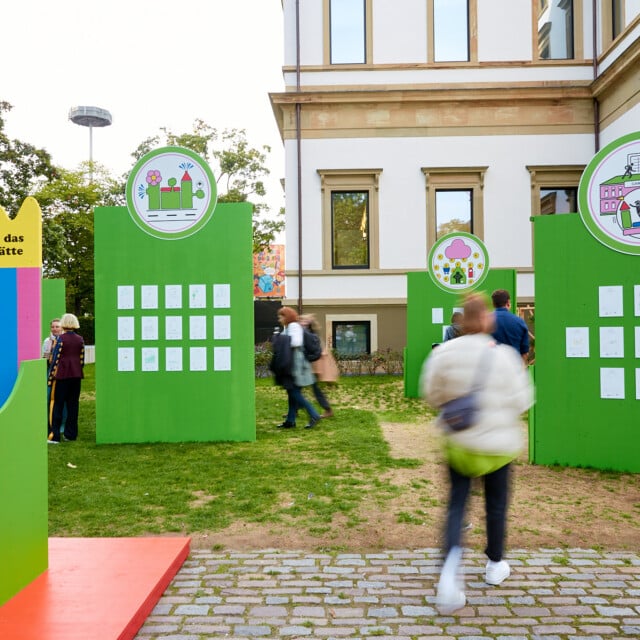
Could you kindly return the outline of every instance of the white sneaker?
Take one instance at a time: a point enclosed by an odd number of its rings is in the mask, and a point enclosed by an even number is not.
[[[500,585],[510,574],[510,565],[504,560],[496,562],[489,560],[486,565],[485,582],[491,585]]]
[[[463,591],[463,584],[458,574],[462,553],[461,547],[454,547],[450,551],[444,564],[437,587],[436,604],[441,614],[447,615],[465,606],[466,602],[466,597]]]

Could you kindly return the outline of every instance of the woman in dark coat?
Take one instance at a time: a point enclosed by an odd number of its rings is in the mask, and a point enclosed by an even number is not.
[[[84,339],[75,332],[80,327],[77,317],[72,314],[65,314],[60,320],[63,332],[59,337],[53,351],[48,382],[51,388],[50,413],[51,431],[47,439],[51,443],[60,443],[60,429],[65,407],[67,414],[65,428],[65,440],[76,440],[78,433],[78,423],[79,401],[84,361]]]

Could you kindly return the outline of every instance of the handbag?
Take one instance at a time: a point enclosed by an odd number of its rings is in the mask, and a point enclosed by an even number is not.
[[[464,431],[476,423],[479,411],[480,397],[480,392],[482,389],[482,381],[486,376],[488,369],[491,347],[487,347],[481,356],[472,384],[470,391],[462,396],[453,399],[445,403],[441,407],[440,417],[444,422],[450,431],[457,432]]]

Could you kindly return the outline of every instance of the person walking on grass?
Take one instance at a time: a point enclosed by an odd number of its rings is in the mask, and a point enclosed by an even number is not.
[[[475,386],[478,405],[475,417],[466,429],[453,431],[441,414],[437,422],[443,430],[450,483],[450,492],[445,531],[445,560],[437,587],[436,604],[444,614],[465,606],[464,584],[459,574],[462,556],[462,525],[472,477],[482,477],[484,485],[487,539],[485,581],[492,585],[500,585],[510,574],[509,564],[503,559],[511,463],[524,446],[520,416],[533,403],[533,391],[528,374],[515,350],[509,346],[496,344],[492,338],[493,319],[483,295],[473,294],[464,303],[463,336],[446,342],[431,352],[424,365],[420,381],[421,394],[433,407],[440,408],[450,401],[465,395]]]
[[[290,307],[281,307],[277,314],[278,320],[284,328],[280,336],[289,337],[292,354],[292,362],[290,373],[277,377],[276,381],[287,391],[288,403],[288,411],[285,421],[277,427],[282,428],[292,428],[296,426],[296,417],[298,408],[304,408],[309,416],[309,421],[304,428],[311,429],[320,421],[320,415],[309,401],[305,397],[302,392],[303,387],[311,386],[315,381],[311,365],[305,357],[303,351],[304,331],[298,320],[298,313]]]

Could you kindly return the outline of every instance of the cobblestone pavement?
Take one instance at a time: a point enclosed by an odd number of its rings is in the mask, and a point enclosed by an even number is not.
[[[476,638],[564,640],[626,638],[640,638],[640,556],[634,553],[602,553],[592,550],[571,549],[513,550],[507,555],[513,573],[499,588],[483,583],[485,556],[467,551],[464,558],[467,606],[450,616],[440,616],[434,607],[435,589],[442,557],[436,548],[375,553],[313,553],[266,550],[245,553],[193,550],[137,635],[137,640],[202,640],[208,638],[346,638],[368,637],[406,639],[427,638],[472,640]]]

